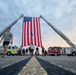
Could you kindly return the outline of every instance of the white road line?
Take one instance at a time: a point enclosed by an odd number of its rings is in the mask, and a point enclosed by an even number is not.
[[[19,73],[18,75],[48,75],[46,71],[44,70],[35,57],[32,57],[30,60],[23,68]]]
[[[76,73],[76,70],[72,69],[66,68],[53,62],[50,63],[54,65],[55,65],[66,70],[71,71],[71,72]]]

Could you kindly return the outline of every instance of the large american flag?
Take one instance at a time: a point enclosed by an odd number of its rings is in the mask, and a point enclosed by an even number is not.
[[[41,35],[40,22],[40,18],[38,17],[24,17],[24,19],[22,29],[22,44],[23,48],[25,46],[30,46],[28,45],[33,44],[35,46],[43,47],[42,46],[42,42]]]

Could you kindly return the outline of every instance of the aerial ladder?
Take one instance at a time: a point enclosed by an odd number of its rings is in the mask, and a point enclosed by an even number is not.
[[[70,41],[70,39],[64,34],[53,25],[46,20],[42,15],[40,15],[40,19],[41,17],[52,29],[64,39],[72,48],[76,48],[74,44],[73,45],[72,41]]]
[[[22,13],[18,18],[5,28],[0,32],[0,37],[6,32],[8,28],[10,28],[16,24],[23,16],[24,18],[24,15]]]

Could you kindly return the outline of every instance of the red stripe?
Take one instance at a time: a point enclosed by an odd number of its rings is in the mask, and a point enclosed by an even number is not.
[[[30,35],[31,29],[31,22],[29,22],[29,46],[31,43],[31,33]]]
[[[40,17],[39,20],[39,25],[40,37],[40,47],[42,47],[42,39],[41,34],[40,23]]]
[[[32,40],[32,43],[31,44],[33,44],[33,36],[35,36],[33,35],[33,20],[32,20],[32,35],[31,36],[32,37],[31,40]],[[32,18],[33,19],[33,18]]]
[[[36,45],[35,46],[39,45],[38,44],[37,37],[37,27],[36,22],[36,18],[34,18],[35,30],[35,35],[36,33],[35,39],[36,37]]]
[[[32,30],[32,22],[30,22],[30,44],[32,44],[32,38],[31,34]]]
[[[35,19],[35,24],[36,28],[35,26],[36,36],[36,46],[38,46],[38,40],[37,33],[37,29],[36,18]]]
[[[28,36],[29,34],[28,39],[28,45],[30,45],[30,22],[28,22]]]
[[[37,35],[38,47],[39,45],[39,38],[38,27],[38,22],[36,17],[36,21],[37,31]]]
[[[39,26],[39,19],[37,17],[38,27],[38,45],[40,48],[40,32],[39,29],[40,31]]]
[[[29,22],[27,22],[27,45],[29,45]]]
[[[24,35],[23,37],[24,33],[23,35],[24,31],[24,23],[22,26],[22,48],[24,45],[23,46],[24,40]]]
[[[24,23],[24,46],[26,46],[26,23]]]

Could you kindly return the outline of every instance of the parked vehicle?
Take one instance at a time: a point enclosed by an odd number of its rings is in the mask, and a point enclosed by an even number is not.
[[[74,48],[73,50],[72,48],[71,54],[72,56],[76,56],[76,48]]]
[[[72,48],[66,47],[68,48],[64,48],[65,54],[69,56],[75,56],[76,54],[76,48]]]
[[[58,56],[56,55],[61,55],[61,47],[49,47],[48,50],[48,54],[51,55]]]
[[[7,54],[8,56],[12,55],[16,55],[18,53],[17,50],[18,52],[18,47],[16,46],[8,46]]]
[[[14,45],[13,46],[9,45],[11,46],[8,46],[7,54],[8,56],[17,54],[18,53],[17,50],[18,52],[18,47]],[[4,53],[4,51],[3,46],[0,46],[0,53]]]

